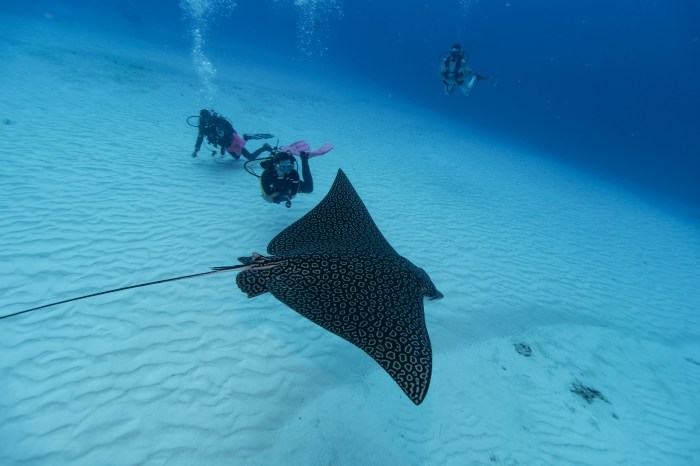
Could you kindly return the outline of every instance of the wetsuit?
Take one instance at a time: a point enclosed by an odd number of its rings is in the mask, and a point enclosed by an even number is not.
[[[244,147],[249,136],[240,137],[231,124],[227,119],[217,115],[214,115],[207,118],[200,117],[200,121],[198,127],[198,135],[193,156],[196,156],[201,147],[204,137],[206,137],[208,142],[216,147],[219,146],[221,155],[228,151],[230,155],[236,159],[243,155],[249,160],[253,160],[259,156],[262,152],[271,150],[270,146],[266,144],[252,153]]]
[[[479,80],[489,79],[489,77],[480,75],[474,72],[466,63],[466,61],[462,55],[455,57],[448,55],[442,62],[440,68],[440,74],[443,79],[443,83],[445,86],[445,93],[450,94],[453,92],[455,85],[459,86],[465,95],[469,95],[475,82]]]
[[[198,135],[195,146],[195,153],[200,150],[204,137],[206,137],[208,142],[215,146],[219,146],[222,156],[226,148],[230,146],[233,140],[234,129],[229,121],[222,117],[216,115],[205,119],[200,117],[200,121],[198,127]]]
[[[441,64],[440,74],[443,78],[443,84],[448,85],[454,83],[461,86],[464,83],[466,75],[470,72],[462,55],[460,55],[454,58],[450,55],[448,55]]]

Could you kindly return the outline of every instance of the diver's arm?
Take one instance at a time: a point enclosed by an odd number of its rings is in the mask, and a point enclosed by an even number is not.
[[[203,130],[202,132],[201,127],[198,132],[198,137],[197,137],[195,146],[194,150],[192,154],[193,157],[197,157],[196,156],[200,149],[203,141],[204,135]]]
[[[301,152],[300,156],[302,164],[302,170],[303,180],[300,181],[299,189],[298,192],[307,193],[311,193],[313,190],[313,179],[310,170],[308,160],[308,154],[305,152]]]

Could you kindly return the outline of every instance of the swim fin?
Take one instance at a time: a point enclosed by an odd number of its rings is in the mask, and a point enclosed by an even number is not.
[[[325,154],[334,148],[333,144],[327,143],[323,145],[317,149],[312,151],[310,145],[305,141],[298,141],[289,145],[281,147],[280,150],[284,151],[288,151],[294,155],[298,155],[302,152],[306,152],[310,157],[319,156]]]
[[[311,150],[310,145],[305,141],[298,141],[288,145],[280,147],[280,150],[284,152],[289,152],[294,155],[298,155],[302,152],[310,152]]]
[[[317,149],[309,153],[309,158],[316,156],[324,155],[334,148],[333,144],[327,143]]]

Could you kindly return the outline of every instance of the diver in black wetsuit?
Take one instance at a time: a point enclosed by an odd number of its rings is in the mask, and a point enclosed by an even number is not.
[[[248,160],[253,160],[265,151],[271,152],[272,148],[269,144],[265,143],[263,146],[251,153],[243,146],[251,139],[263,139],[272,137],[272,135],[266,134],[244,134],[242,137],[237,133],[228,119],[212,111],[202,109],[200,112],[198,126],[198,135],[192,157],[196,157],[201,147],[204,138],[206,137],[208,142],[214,146],[220,148],[221,156],[227,152],[236,159],[239,159],[241,155],[245,156]]]
[[[261,163],[264,171],[261,177],[261,186],[263,193],[263,198],[269,202],[279,204],[284,202],[287,207],[291,207],[291,200],[299,193],[311,193],[313,190],[313,179],[310,171],[308,162],[309,154],[306,152],[301,152],[299,156],[301,160],[303,180],[300,176],[295,167],[296,161],[290,152],[278,152],[272,158]]]

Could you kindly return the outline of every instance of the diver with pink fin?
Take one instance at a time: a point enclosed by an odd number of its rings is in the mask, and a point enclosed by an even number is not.
[[[271,156],[259,161],[260,165],[263,169],[263,173],[259,175],[248,166],[252,161],[245,162],[245,170],[260,179],[262,196],[268,202],[278,204],[284,203],[287,208],[291,207],[291,201],[299,193],[311,193],[313,189],[313,180],[307,159],[328,153],[334,146],[328,142],[314,151],[306,141],[298,141],[292,144],[272,149]],[[298,170],[298,165],[295,156],[299,157],[301,161],[301,177]]]

